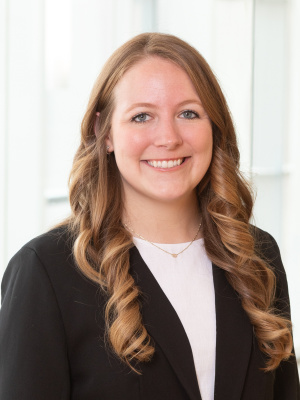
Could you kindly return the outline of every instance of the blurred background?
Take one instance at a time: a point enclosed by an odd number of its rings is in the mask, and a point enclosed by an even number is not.
[[[9,259],[26,241],[50,228],[69,213],[67,183],[73,156],[79,142],[80,125],[92,86],[104,62],[115,48],[136,34],[147,31],[158,31],[177,35],[197,48],[208,61],[219,80],[232,112],[240,144],[242,169],[255,186],[257,194],[254,218],[256,224],[273,235],[279,243],[289,282],[296,350],[300,357],[300,215],[299,211],[300,195],[300,0],[55,0],[0,0],[0,278]]]

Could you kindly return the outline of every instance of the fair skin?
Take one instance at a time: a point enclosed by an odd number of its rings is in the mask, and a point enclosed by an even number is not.
[[[197,197],[195,188],[205,174],[211,162],[213,141],[211,123],[202,105],[199,97],[188,75],[176,64],[158,57],[148,57],[139,62],[126,72],[114,89],[114,108],[111,129],[106,140],[110,150],[114,152],[123,183],[125,211],[124,220],[137,232],[149,240],[159,243],[180,243],[190,241],[195,235],[201,218],[199,214]]]

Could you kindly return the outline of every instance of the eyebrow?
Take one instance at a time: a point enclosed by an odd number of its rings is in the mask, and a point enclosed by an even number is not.
[[[135,108],[141,107],[150,108],[156,108],[158,107],[154,104],[145,102],[139,102],[131,105],[125,111],[126,113],[129,112]],[[199,106],[203,107],[202,102],[197,99],[188,99],[178,104],[177,107],[180,107],[185,105],[194,103],[199,105]]]
[[[135,108],[141,107],[152,108],[158,108],[155,105],[151,103],[142,102],[140,103],[135,103],[131,105],[125,110],[125,112],[129,112]]]

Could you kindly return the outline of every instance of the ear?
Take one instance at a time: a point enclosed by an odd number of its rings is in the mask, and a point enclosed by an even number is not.
[[[94,133],[96,137],[97,138],[98,138],[100,127],[100,112],[96,112],[96,117],[94,123]]]
[[[100,112],[96,112],[96,117],[94,123],[94,133],[96,137],[97,138],[98,138],[100,129]],[[106,142],[107,153],[109,154],[109,153],[113,152],[113,145],[112,140],[110,135],[108,135],[105,140]]]
[[[107,153],[110,153],[114,151],[113,142],[110,134],[106,137],[105,141],[106,143]]]

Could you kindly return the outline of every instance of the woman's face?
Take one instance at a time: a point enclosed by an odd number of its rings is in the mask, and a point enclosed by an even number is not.
[[[126,72],[116,86],[114,92],[114,108],[111,129],[107,138],[107,144],[114,153],[117,165],[120,172],[124,188],[125,200],[143,200],[150,199],[162,202],[170,202],[194,199],[196,187],[205,174],[211,162],[213,142],[211,123],[202,105],[199,97],[188,75],[176,64],[158,57],[149,57],[139,62]]]

